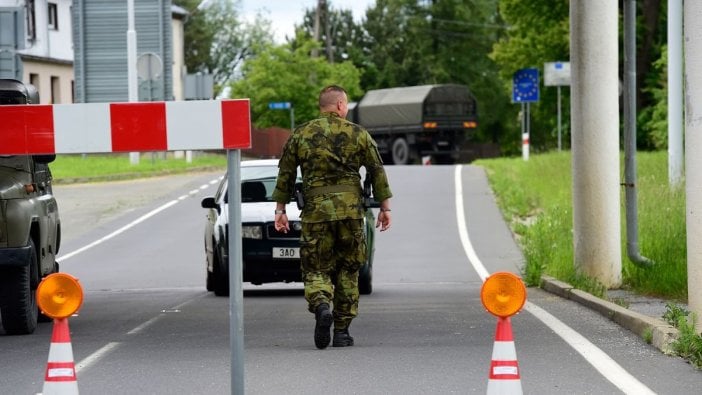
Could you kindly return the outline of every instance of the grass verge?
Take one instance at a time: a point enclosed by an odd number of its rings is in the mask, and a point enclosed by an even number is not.
[[[102,154],[80,155],[57,155],[56,159],[50,166],[55,182],[60,183],[84,182],[141,178],[160,175],[181,173],[198,170],[212,170],[217,169],[226,170],[226,155],[210,153],[194,153],[191,163],[186,162],[185,158],[175,158],[173,153],[142,153],[138,164],[130,164],[129,154]]]
[[[473,163],[485,168],[503,215],[512,228],[525,255],[524,278],[528,285],[537,287],[543,274],[552,276],[597,296],[606,298],[606,289],[601,284],[578,273],[573,264],[573,237],[571,156],[569,152],[533,155],[527,162],[520,158],[507,158],[480,160]],[[661,297],[673,301],[687,301],[687,265],[684,186],[676,190],[668,185],[666,152],[637,153],[637,192],[640,253],[656,262],[651,268],[642,268],[629,261],[626,250],[625,198],[623,189],[620,197],[622,225],[622,286],[639,294]],[[679,336],[672,345],[675,353],[689,361],[694,367],[702,368],[702,336],[695,331],[697,317],[670,301],[662,318],[678,330]],[[652,333],[644,333],[644,340],[651,343]],[[622,175],[624,167],[621,163]]]
[[[474,163],[485,168],[503,214],[518,239],[526,258],[524,277],[528,285],[537,285],[542,274],[547,274],[601,297],[606,294],[606,289],[595,281],[579,274],[573,264],[573,231],[571,157],[570,152],[532,155],[528,161],[518,158],[506,158],[479,160]],[[684,188],[676,190],[669,188],[667,177],[667,152],[643,152],[637,154],[638,178],[637,182],[639,231],[639,243],[641,254],[656,262],[652,268],[641,268],[630,262],[626,254],[626,234],[624,189],[620,197],[622,225],[622,270],[623,288],[630,289],[640,294],[661,297],[672,300],[687,300],[687,277]]]

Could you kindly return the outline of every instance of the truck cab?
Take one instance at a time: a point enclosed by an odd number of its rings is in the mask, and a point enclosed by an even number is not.
[[[26,334],[33,333],[39,320],[43,318],[38,310],[35,291],[41,279],[50,274],[58,271],[56,256],[59,252],[61,231],[58,206],[52,190],[52,176],[48,164],[56,158],[52,155],[0,155],[0,314],[2,318],[2,327],[6,334]],[[16,80],[0,79],[0,105],[29,105],[38,103],[38,94],[33,87]]]

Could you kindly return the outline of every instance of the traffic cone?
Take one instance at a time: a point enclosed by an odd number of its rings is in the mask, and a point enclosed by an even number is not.
[[[495,340],[490,368],[488,385],[487,390],[487,395],[499,394],[522,395],[522,390],[519,369],[512,332],[511,323],[509,317],[498,317]]]
[[[56,318],[54,324],[43,390],[43,395],[71,395],[79,393],[78,389],[68,322],[68,318]]]
[[[425,165],[431,165],[431,156],[423,156],[422,159],[422,164]]]

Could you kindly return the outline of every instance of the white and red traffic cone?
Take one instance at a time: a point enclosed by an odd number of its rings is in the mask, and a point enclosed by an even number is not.
[[[44,384],[43,389],[43,395],[73,395],[79,393],[78,388],[69,329],[67,317],[66,318],[54,319],[54,323]]]
[[[490,368],[488,385],[487,390],[488,395],[504,394],[506,395],[523,394],[522,390],[518,363],[511,325],[509,317],[498,317],[495,340]]]
[[[422,159],[422,164],[425,165],[431,165],[431,156],[423,156]]]

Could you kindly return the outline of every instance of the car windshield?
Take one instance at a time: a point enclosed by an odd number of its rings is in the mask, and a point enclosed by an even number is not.
[[[278,172],[278,166],[241,166],[241,185],[242,203],[259,202],[273,202],[272,194],[275,188]],[[300,170],[298,169],[297,182],[302,182]],[[228,201],[225,195],[225,201]]]

